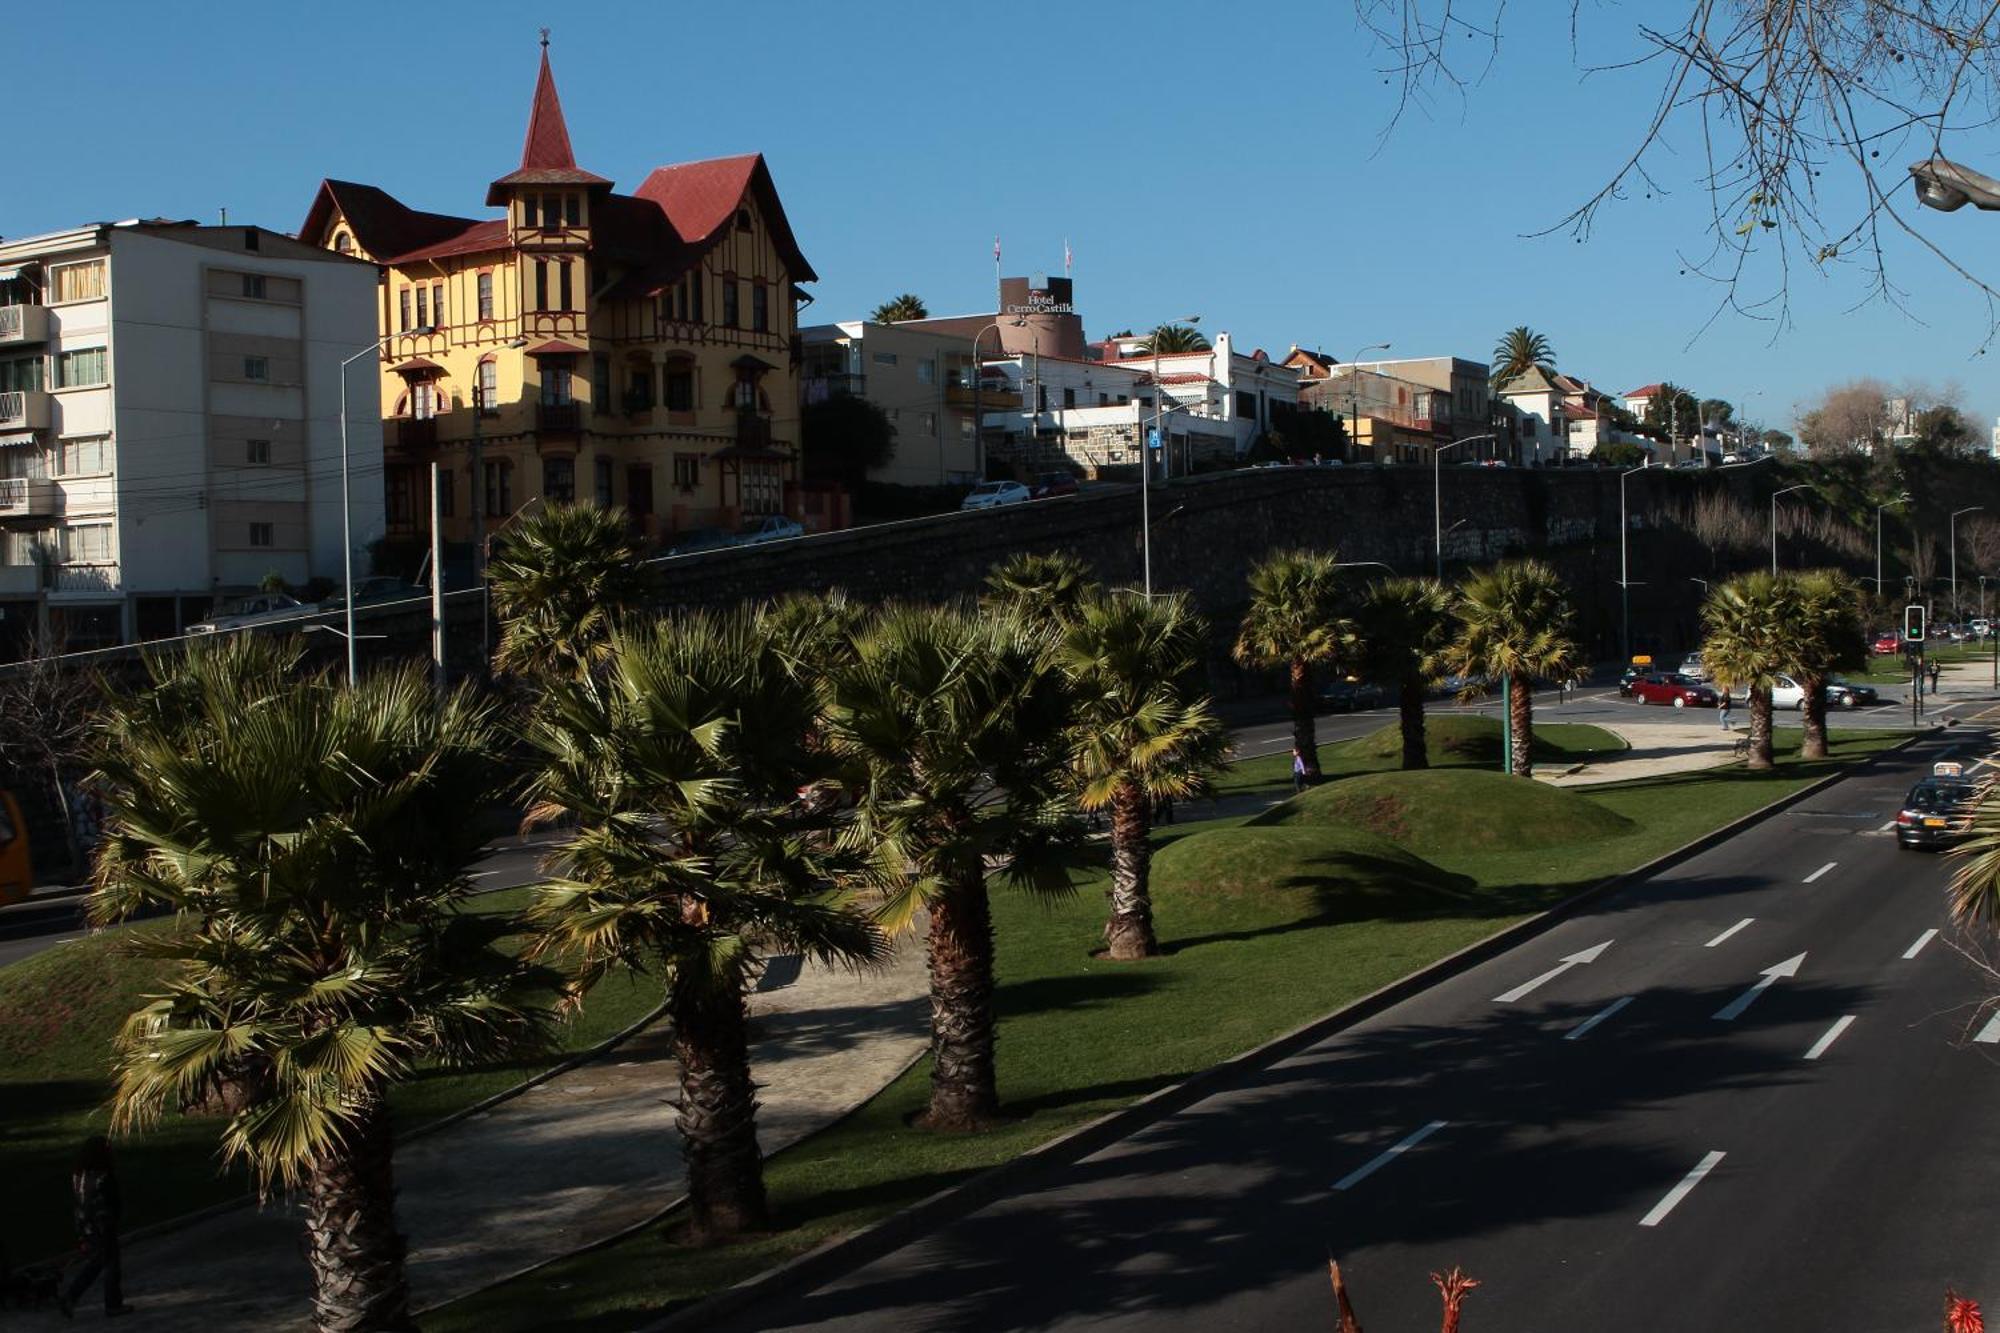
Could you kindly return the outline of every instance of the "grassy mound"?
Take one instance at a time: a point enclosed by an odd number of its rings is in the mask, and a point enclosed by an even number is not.
[[[1497,767],[1501,758],[1501,724],[1496,717],[1455,714],[1426,717],[1426,740],[1429,762],[1434,766],[1491,764]],[[1604,729],[1586,724],[1542,722],[1538,714],[1531,754],[1537,763],[1573,764],[1627,748],[1623,741]],[[1321,747],[1323,765],[1338,755],[1365,761],[1388,760],[1400,762],[1402,752],[1400,727],[1394,724],[1354,740]]]
[[[1633,822],[1577,792],[1479,770],[1460,768],[1373,773],[1316,787],[1270,810],[1254,822],[1273,827],[1359,829],[1423,857],[1556,847],[1613,837],[1632,831]]]
[[[1340,905],[1341,919],[1360,919],[1348,913],[1349,907],[1366,916],[1394,915],[1394,903],[1416,896],[1456,896],[1471,888],[1471,880],[1446,872],[1384,836],[1350,825],[1325,822],[1277,826],[1260,824],[1215,828],[1176,840],[1156,852],[1150,877],[1154,894],[1161,900],[1235,898],[1294,900],[1302,892],[1318,895],[1325,909]]]

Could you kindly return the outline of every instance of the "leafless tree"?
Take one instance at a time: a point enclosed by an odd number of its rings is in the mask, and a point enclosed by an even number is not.
[[[1889,440],[1891,426],[1888,388],[1880,379],[1861,378],[1831,387],[1817,403],[1806,407],[1798,414],[1800,438],[1811,456],[1823,459],[1870,451]]]
[[[1907,310],[1889,272],[1884,243],[1899,232],[1969,285],[1986,305],[1988,343],[2000,329],[2000,293],[1914,222],[1915,194],[1899,194],[1913,161],[1950,153],[1953,143],[2000,116],[2000,5],[1993,0],[1655,0],[1600,16],[1598,7],[1571,0],[1566,17],[1574,60],[1590,79],[1629,75],[1643,80],[1653,108],[1634,142],[1604,167],[1603,185],[1537,234],[1567,232],[1585,240],[1607,205],[1690,183],[1707,192],[1706,236],[1681,258],[1685,269],[1717,283],[1717,308],[1785,323],[1793,263],[1858,272],[1870,294]],[[1398,89],[1388,129],[1413,109],[1427,109],[1441,93],[1467,99],[1498,56],[1505,24],[1526,22],[1502,0],[1354,0],[1359,21],[1378,43],[1385,80]],[[1604,61],[1595,56],[1617,42],[1585,25],[1632,21],[1634,40]],[[1666,175],[1668,158],[1695,162],[1691,183]],[[1966,244],[1979,245],[1988,232],[1966,232]]]
[[[1937,538],[1929,531],[1920,529],[1914,534],[1912,546],[1908,559],[1908,567],[1911,575],[1918,580],[1920,588],[1927,585],[1937,574],[1939,553]]]
[[[1971,572],[1975,574],[2000,575],[2000,519],[1976,514],[1959,525],[1960,538],[1965,544],[1966,553],[1971,557]]]
[[[63,659],[63,644],[41,628],[28,636],[22,661],[0,668],[0,775],[19,792],[37,789],[46,792],[60,818],[71,869],[80,872],[86,867],[73,806],[76,784],[86,772],[95,719],[104,696],[97,674]]]

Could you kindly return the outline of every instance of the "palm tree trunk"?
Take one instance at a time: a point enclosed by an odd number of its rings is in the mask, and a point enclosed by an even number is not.
[[[932,1085],[929,1106],[917,1122],[925,1128],[960,1131],[981,1129],[998,1117],[998,1102],[995,1070],[994,953],[989,903],[981,865],[973,865],[931,903],[928,942],[931,1008]]]
[[[1111,911],[1105,930],[1108,958],[1128,960],[1157,956],[1160,951],[1154,929],[1149,884],[1151,810],[1149,799],[1136,782],[1127,779],[1119,788],[1112,801],[1111,831],[1112,863],[1110,895]]]
[[[1804,692],[1802,759],[1825,759],[1828,754],[1828,738],[1824,676],[1801,673],[1798,678]]]
[[[1512,759],[1512,769],[1515,775],[1532,778],[1533,712],[1531,679],[1523,674],[1512,677],[1509,701]]]
[[[1293,722],[1293,746],[1303,758],[1305,767],[1304,775],[1308,783],[1317,783],[1322,776],[1317,752],[1311,668],[1305,659],[1293,659],[1289,666],[1289,699]]]
[[[698,1244],[716,1243],[769,1225],[755,1121],[757,1105],[747,1052],[747,1023],[742,994],[688,985],[677,987],[671,1001],[676,1055],[681,1066],[680,1101],[676,1119],[687,1167],[692,1239]]]
[[[1412,678],[1403,681],[1400,692],[1400,722],[1402,745],[1402,766],[1403,770],[1426,769],[1428,765],[1426,732],[1424,683],[1419,679]]]
[[[309,1169],[304,1192],[307,1240],[314,1281],[313,1316],[316,1333],[404,1333],[417,1327],[410,1313],[404,1238],[398,1233],[394,1216],[393,1135],[387,1110],[378,1093],[367,1094],[353,1121]]]
[[[1767,686],[1753,685],[1750,690],[1750,711],[1749,748],[1746,764],[1747,769],[1766,771],[1775,768],[1773,749],[1773,710],[1770,692]]]

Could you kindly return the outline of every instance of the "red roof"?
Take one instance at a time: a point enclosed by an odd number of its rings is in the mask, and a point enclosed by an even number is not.
[[[746,195],[756,195],[773,240],[796,281],[812,281],[818,279],[798,247],[778,200],[766,162],[760,153],[655,168],[635,191],[635,196],[656,203],[686,242],[705,247],[732,218]]]
[[[508,224],[505,218],[473,223],[457,235],[435,244],[395,255],[393,260],[398,263],[434,259],[481,251],[506,249],[509,244]]]
[[[1179,372],[1181,373],[1163,374],[1159,377],[1159,382],[1163,384],[1175,384],[1205,382],[1213,382],[1212,377],[1206,374],[1198,372]]]
[[[506,186],[518,184],[609,185],[611,181],[577,168],[548,57],[545,41],[519,169],[493,182],[486,201],[490,206],[506,202]]]
[[[1652,383],[1627,392],[1623,397],[1630,398],[1638,397],[1643,398],[1649,398],[1657,395],[1663,387],[1660,383]]]
[[[580,355],[585,353],[587,349],[565,341],[553,339],[526,350],[528,356],[549,356]]]

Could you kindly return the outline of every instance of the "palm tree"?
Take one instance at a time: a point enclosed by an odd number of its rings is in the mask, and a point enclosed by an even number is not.
[[[1349,654],[1369,679],[1395,684],[1398,688],[1403,769],[1422,769],[1428,766],[1424,705],[1426,690],[1441,674],[1442,655],[1450,644],[1456,627],[1450,592],[1438,581],[1426,578],[1391,578],[1371,584],[1353,615],[1354,643]]]
[[[1154,801],[1184,799],[1199,792],[1224,761],[1225,733],[1198,684],[1205,655],[1207,627],[1181,594],[1157,598],[1115,594],[1086,602],[1065,632],[1058,654],[1076,695],[1075,768],[1082,784],[1079,800],[1084,809],[1111,811],[1111,911],[1105,929],[1108,957],[1121,960],[1153,956],[1159,952],[1149,891],[1150,833]]]
[[[528,732],[544,762],[531,783],[528,825],[572,821],[576,830],[556,854],[567,873],[537,889],[526,918],[540,933],[535,952],[574,959],[577,995],[610,970],[654,973],[663,987],[681,1072],[676,1120],[688,1169],[692,1234],[703,1243],[763,1228],[769,1223],[755,1123],[756,1099],[747,1049],[746,996],[762,958],[781,950],[856,965],[880,959],[886,943],[838,886],[843,869],[830,850],[830,808],[796,795],[825,773],[830,756],[814,742],[817,698],[751,614],[697,615],[613,635],[602,671],[552,684]]]
[[[1336,660],[1347,635],[1337,612],[1338,570],[1333,554],[1302,550],[1274,552],[1253,568],[1249,576],[1250,600],[1232,650],[1236,662],[1252,669],[1286,669],[1295,749],[1303,759],[1307,781],[1317,781],[1321,774],[1316,745],[1313,684],[1313,667]]]
[[[1757,571],[1712,587],[1702,608],[1703,662],[1723,687],[1748,689],[1750,708],[1748,768],[1762,771],[1774,768],[1771,688],[1774,675],[1792,665],[1798,655],[1792,641],[1792,627],[1796,624],[1795,589],[1788,579]]]
[[[621,510],[555,502],[522,519],[487,568],[496,610],[502,629],[494,664],[501,671],[536,681],[574,675],[603,659],[618,621],[643,603],[648,584],[640,549]]]
[[[168,696],[140,701],[111,729],[98,769],[110,816],[92,911],[102,921],[152,906],[176,914],[174,930],[143,941],[146,952],[173,964],[161,990],[127,1018],[117,1042],[114,1126],[125,1131],[213,1099],[218,1084],[230,1087],[221,1139],[224,1158],[246,1163],[263,1188],[279,1185],[302,1192],[317,1329],[347,1333],[414,1328],[394,1206],[393,1133],[385,1095],[422,1063],[479,1063],[519,1052],[545,1036],[551,982],[498,946],[511,922],[462,911],[499,770],[491,710],[463,691],[437,703],[422,673],[382,672],[349,689],[323,675],[273,677],[277,653],[195,653],[171,668]]]
[[[1164,324],[1155,328],[1148,336],[1141,350],[1149,354],[1157,352],[1162,355],[1207,351],[1212,347],[1209,339],[1197,329],[1189,325],[1179,324]]]
[[[878,323],[890,323],[926,319],[930,316],[925,302],[914,293],[903,293],[877,306],[871,316],[872,321]]]
[[[1864,664],[1864,630],[1860,610],[1861,590],[1854,580],[1838,570],[1825,569],[1799,572],[1789,579],[1796,602],[1793,672],[1803,690],[1803,732],[1801,758],[1822,759],[1828,755],[1826,696],[1829,679],[1836,671],[1856,669]]]
[[[870,852],[887,891],[880,917],[886,929],[902,930],[927,908],[932,1021],[930,1101],[919,1123],[942,1130],[978,1129],[992,1123],[999,1109],[995,1070],[994,945],[987,881],[990,866],[1027,891],[1056,897],[1071,890],[1063,855],[1074,831],[1067,789],[1072,713],[1070,690],[1054,660],[1052,627],[1013,615],[976,614],[962,606],[889,608],[862,637],[853,662],[834,666],[827,685],[827,723],[836,751],[858,770],[851,779],[858,806],[853,844]]]
[[[1572,636],[1574,617],[1566,588],[1552,567],[1531,559],[1507,562],[1473,574],[1462,587],[1456,607],[1459,635],[1443,654],[1449,671],[1464,676],[1480,676],[1507,681],[1511,746],[1510,769],[1517,776],[1532,777],[1533,714],[1532,693],[1535,678],[1569,679],[1581,665],[1581,653]]]
[[[994,610],[1023,612],[1031,616],[1047,615],[1059,623],[1072,623],[1085,601],[1096,594],[1097,586],[1090,567],[1070,551],[1020,552],[993,566],[986,577],[980,605]]]
[[[1548,338],[1526,326],[1517,326],[1504,334],[1495,347],[1490,377],[1493,384],[1503,385],[1520,376],[1537,369],[1552,371],[1555,361],[1555,354]]]

